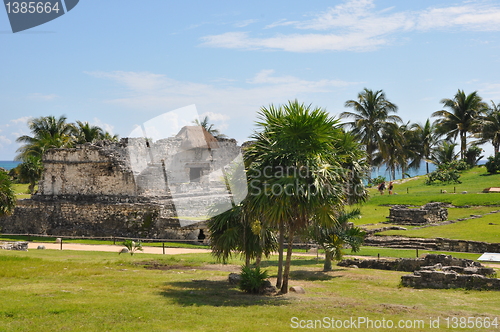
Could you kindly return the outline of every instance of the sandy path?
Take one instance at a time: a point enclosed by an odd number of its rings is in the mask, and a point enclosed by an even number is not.
[[[91,251],[118,252],[125,246],[121,245],[90,245],[84,244],[64,243],[63,241],[62,248],[64,250],[70,250]],[[172,255],[176,254],[199,253],[209,253],[212,251],[208,249],[198,249],[176,248],[171,248],[165,247],[165,254],[169,254]],[[32,249],[36,250],[39,245],[43,245],[47,249],[60,250],[61,246],[60,244],[52,243],[42,243],[30,242],[28,245],[28,249]],[[152,247],[144,246],[142,252],[152,254],[163,254],[163,247]],[[141,253],[140,251],[137,253]]]
[[[64,243],[63,241],[63,250],[99,251],[108,252],[114,252],[118,253],[125,246],[119,245],[92,245],[82,244]],[[170,255],[194,253],[209,253],[212,251],[208,249],[198,249],[176,248],[169,248],[165,247],[165,255]],[[28,245],[28,249],[32,249],[36,250],[39,245],[44,245],[46,249],[60,250],[60,244],[52,243],[42,243],[30,242]],[[163,254],[163,247],[150,247],[144,246],[142,253],[155,254]],[[482,261],[482,265],[500,269],[500,263],[492,262],[493,263]],[[372,257],[351,255],[344,255],[345,258],[373,259],[377,259],[376,257]],[[294,256],[311,256],[316,257],[316,253],[295,253]],[[319,258],[324,260],[324,256],[320,254]]]

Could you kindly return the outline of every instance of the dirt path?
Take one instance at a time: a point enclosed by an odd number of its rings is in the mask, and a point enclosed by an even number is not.
[[[114,252],[118,253],[125,246],[119,245],[93,245],[83,244],[63,243],[63,250],[97,251],[108,252]],[[209,253],[212,251],[208,249],[198,249],[176,248],[169,248],[165,247],[165,255],[187,254],[192,253]],[[30,242],[28,245],[28,249],[37,250],[38,245],[43,245],[47,249],[60,250],[61,246],[60,244],[52,243],[42,243]],[[163,254],[163,248],[159,247],[152,247],[144,246],[142,253],[155,254]],[[345,255],[344,258],[373,259],[378,259],[375,257],[349,255]],[[483,265],[495,268],[500,269],[500,263],[481,262]],[[316,257],[316,253],[295,253],[294,256],[307,256]],[[318,259],[324,259],[324,256],[320,254]],[[390,260],[395,258],[386,258]]]
[[[125,247],[122,245],[90,245],[84,244],[64,243],[63,241],[62,248],[64,250],[73,250],[88,251],[119,252]],[[209,253],[212,251],[208,249],[198,249],[176,248],[169,248],[165,247],[165,254],[173,255],[177,254],[198,253]],[[28,245],[28,249],[32,249],[36,250],[38,246],[44,245],[46,249],[60,250],[62,245],[54,243],[42,243],[30,242]],[[154,247],[144,246],[142,252],[152,254],[163,254],[163,248],[159,247]]]

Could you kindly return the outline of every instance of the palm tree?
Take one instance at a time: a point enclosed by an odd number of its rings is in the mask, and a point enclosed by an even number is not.
[[[24,183],[30,183],[28,188],[31,194],[34,194],[34,189],[36,184],[40,178],[42,173],[43,167],[41,160],[37,157],[33,156],[27,156],[24,161],[24,162],[19,165],[19,170],[20,170],[19,174],[20,180]]]
[[[381,131],[385,123],[390,122],[396,123],[401,122],[401,118],[396,115],[388,115],[392,112],[397,112],[397,106],[386,99],[385,93],[382,90],[374,91],[365,88],[358,96],[357,100],[348,100],[345,104],[346,107],[354,108],[355,112],[344,112],[340,114],[340,118],[353,118],[353,121],[345,124],[352,128],[352,133],[356,135],[364,146],[367,154],[367,163],[373,167],[373,162],[374,152],[379,149],[383,141],[381,137]]]
[[[345,134],[337,120],[329,116],[323,109],[301,104],[297,101],[290,102],[281,107],[262,108],[259,114],[260,121],[256,123],[261,130],[252,136],[253,141],[247,148],[245,156],[249,180],[249,194],[247,198],[250,209],[261,216],[271,224],[280,228],[280,240],[285,232],[288,242],[286,258],[282,276],[281,293],[287,293],[293,244],[295,235],[307,228],[314,221],[326,226],[338,224],[336,218],[345,203],[349,200],[349,196],[342,187],[347,183],[348,173],[342,165],[355,163],[351,159],[354,154],[359,155],[356,151],[348,151],[336,148],[344,141]]]
[[[441,103],[451,111],[443,110],[437,111],[432,114],[433,117],[441,117],[435,122],[439,132],[447,135],[447,139],[460,137],[460,153],[461,159],[465,159],[465,154],[467,147],[467,134],[474,131],[481,117],[487,108],[487,104],[483,102],[481,97],[475,91],[466,96],[463,90],[459,90],[452,99],[442,99]]]
[[[270,254],[278,249],[276,236],[271,229],[263,227],[260,221],[252,217],[252,213],[246,209],[245,202],[221,213],[217,213],[218,206],[211,207],[213,216],[207,223],[210,234],[210,242],[213,255],[224,263],[230,258],[233,252],[237,252],[245,257],[245,266],[249,266],[252,259],[256,260],[256,265],[259,267],[262,255],[269,257]]]
[[[207,116],[205,116],[202,120],[201,122],[197,119],[193,121],[193,123],[204,128],[206,131],[216,138],[223,138],[228,137],[224,134],[221,134],[219,130],[215,128],[214,129],[214,124],[210,124],[209,121],[209,117]]]
[[[412,139],[412,145],[415,149],[415,158],[413,162],[415,167],[419,166],[422,160],[425,160],[426,164],[426,173],[429,173],[429,162],[431,155],[432,149],[436,146],[441,142],[441,134],[437,132],[436,123],[431,123],[429,119],[427,119],[424,125],[417,123],[410,125],[413,132]]]
[[[435,164],[439,165],[451,162],[457,159],[459,153],[455,153],[455,148],[458,144],[446,141],[442,141],[441,144],[432,150],[429,160]]]
[[[104,133],[103,129],[97,126],[92,126],[87,122],[76,121],[76,125],[73,132],[75,144],[83,144],[89,142],[93,142],[102,139]]]
[[[24,135],[18,138],[16,141],[25,144],[18,149],[19,155],[15,158],[22,161],[29,156],[33,156],[41,159],[44,152],[51,148],[71,147],[73,143],[71,135],[74,130],[73,125],[66,122],[66,116],[61,116],[57,119],[53,116],[34,118],[28,124],[33,136]]]
[[[12,213],[15,207],[17,200],[14,191],[12,187],[12,183],[8,174],[0,168],[0,216],[8,215]]]
[[[324,271],[332,271],[332,260],[341,260],[343,255],[343,249],[345,244],[349,245],[354,252],[358,251],[364,240],[365,234],[360,228],[351,226],[348,220],[359,218],[361,214],[359,209],[355,209],[351,211],[342,211],[337,218],[339,224],[332,227],[325,227],[319,224],[312,225],[309,230],[309,237],[321,246],[322,246],[325,251]]]
[[[482,144],[490,141],[494,148],[494,156],[498,153],[500,149],[500,103],[496,104],[492,101],[491,102],[492,106],[488,110],[485,116],[481,120],[479,126],[479,132],[475,136],[481,139],[477,143]]]

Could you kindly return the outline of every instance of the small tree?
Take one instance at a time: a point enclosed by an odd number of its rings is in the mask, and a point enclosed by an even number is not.
[[[131,256],[137,251],[143,251],[142,244],[140,240],[136,243],[135,241],[128,239],[123,242],[123,244],[128,250]]]
[[[0,216],[8,215],[12,213],[16,204],[16,199],[10,178],[6,171],[0,170]]]
[[[465,154],[465,162],[471,167],[477,166],[477,163],[485,156],[480,154],[484,151],[481,148],[476,145],[471,145],[468,149]]]
[[[332,260],[341,260],[343,256],[343,248],[347,245],[355,252],[359,251],[360,247],[364,240],[366,233],[361,228],[355,227],[348,221],[360,217],[360,209],[356,209],[349,212],[342,212],[338,218],[338,224],[327,227],[319,224],[316,224],[309,229],[309,237],[320,245],[325,251],[324,271],[332,271]]]
[[[500,171],[500,153],[498,153],[494,156],[490,156],[489,155],[488,160],[485,165],[487,170],[490,174],[496,174],[499,169]]]
[[[19,170],[20,180],[25,183],[29,183],[29,188],[30,194],[34,194],[34,189],[41,176],[43,168],[42,162],[41,162],[40,158],[33,156],[27,156],[22,164],[19,165]]]

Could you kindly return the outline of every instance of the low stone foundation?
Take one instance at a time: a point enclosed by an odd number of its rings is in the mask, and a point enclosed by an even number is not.
[[[28,251],[28,242],[0,242],[0,249],[7,250],[26,251]]]
[[[461,271],[462,274],[465,268],[471,273],[486,275],[494,274],[494,270],[490,268],[484,267],[481,263],[466,259],[456,258],[450,255],[446,255],[442,254],[438,255],[434,254],[429,254],[425,256],[426,257],[413,259],[407,258],[402,258],[394,260],[385,260],[387,259],[373,260],[347,259],[338,263],[338,266],[344,266],[346,267],[354,265],[360,268],[367,268],[411,272],[431,266],[451,266],[455,268],[455,271]]]
[[[406,205],[400,205],[394,206],[390,208],[390,213],[389,218],[391,223],[397,224],[410,225],[421,225],[445,221],[448,217],[448,213],[447,209],[443,207],[443,203],[437,202],[432,202],[434,203],[429,203],[419,208],[411,208]]]
[[[478,274],[460,274],[452,270],[444,270],[444,267],[442,271],[436,270],[430,270],[416,271],[410,275],[403,276],[401,281],[403,286],[418,288],[426,288],[441,289],[458,288],[482,290],[500,290],[500,279],[496,278],[491,278]]]
[[[490,243],[477,241],[459,240],[440,238],[411,238],[399,236],[368,236],[364,242],[365,245],[382,247],[406,249],[418,249],[440,251],[465,252],[481,253],[488,252],[500,252],[500,243]]]

